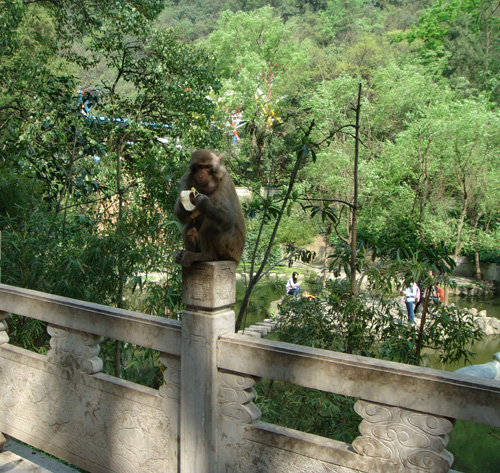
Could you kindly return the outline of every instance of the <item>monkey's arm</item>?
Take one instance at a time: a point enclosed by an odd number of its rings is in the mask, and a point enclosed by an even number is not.
[[[206,217],[216,224],[222,229],[228,229],[234,226],[236,211],[230,203],[226,203],[221,205],[213,205],[210,198],[204,195],[200,194],[195,201],[196,208]]]

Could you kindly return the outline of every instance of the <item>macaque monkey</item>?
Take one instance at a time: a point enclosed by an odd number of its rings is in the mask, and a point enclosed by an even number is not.
[[[180,188],[181,192],[175,205],[174,212],[183,225],[183,237],[185,249],[177,252],[175,256],[175,262],[189,268],[195,262],[221,260],[234,260],[239,264],[245,241],[245,222],[240,202],[233,182],[222,162],[222,156],[210,150],[202,149],[192,153],[189,166],[182,178]]]

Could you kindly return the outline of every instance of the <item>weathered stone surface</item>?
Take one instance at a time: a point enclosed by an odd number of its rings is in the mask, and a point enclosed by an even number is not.
[[[102,360],[98,357],[100,349],[99,344],[103,342],[103,337],[79,331],[70,330],[52,325],[48,325],[47,331],[51,337],[50,344],[51,348],[48,353],[48,360],[53,363],[57,364],[67,370],[69,376],[76,370],[89,374],[93,374],[102,370],[103,366]]]
[[[71,379],[66,379],[66,372],[55,365],[49,365],[43,356],[37,355],[15,347],[2,350],[0,368],[0,430],[10,435],[89,471],[131,473],[177,472],[175,456],[175,443],[176,433],[170,430],[170,419],[165,415],[162,398],[158,396],[157,391],[100,374],[90,376],[76,372]]]
[[[235,262],[219,261],[194,264],[190,269],[183,268],[183,300],[190,310],[183,311],[182,316],[181,391],[180,428],[180,473],[217,473],[217,441],[221,433],[217,431],[218,403],[218,390],[217,345],[218,338],[225,333],[234,333],[235,317],[234,312],[226,308],[235,301]]]
[[[189,308],[207,309],[210,310],[229,306],[235,302],[236,286],[236,262],[232,261],[213,261],[215,262],[197,263],[188,268],[183,267],[183,303]]]
[[[179,322],[0,285],[0,430],[89,471],[100,473],[216,473],[224,471],[235,473],[319,473],[407,473],[448,471],[451,460],[445,449],[452,422],[443,417],[454,417],[500,427],[500,386],[495,380],[476,380],[452,373],[332,352],[234,334],[234,312],[227,309],[234,299],[233,286],[226,278],[234,278],[234,263],[209,262],[190,273],[186,281],[190,304]],[[254,384],[257,378],[268,378],[363,399],[357,404],[364,418],[355,451],[351,445],[265,423],[260,420],[260,411],[254,404]],[[99,346],[102,337],[115,338],[160,350],[166,384],[156,391],[100,373]],[[52,338],[49,356],[44,356],[9,345],[4,323],[9,311],[48,322]],[[272,329],[272,320],[251,328],[257,335]]]
[[[8,318],[9,314],[9,313],[4,311],[0,311],[0,345],[4,343],[8,343],[9,339],[8,335],[6,331],[7,327],[6,319]]]
[[[444,418],[393,407],[370,403],[360,400],[355,405],[356,412],[364,419],[360,425],[361,437],[356,438],[353,443],[353,448],[360,454],[401,465],[409,469],[432,473],[447,473],[453,462],[453,457],[445,448],[448,442],[448,433],[453,429],[453,423]]]
[[[457,375],[444,371],[335,352],[237,334],[222,336],[219,345],[219,368],[233,372],[243,372],[256,377],[280,380],[319,390],[360,398],[377,403],[391,405],[435,415],[472,421],[500,427],[500,387],[495,380],[469,380],[457,379]]]
[[[254,388],[255,382],[254,378],[236,375],[228,373],[220,373],[219,380],[219,405],[223,416],[235,421],[247,424],[257,420],[261,414],[259,409],[252,402],[256,395],[256,392]]]
[[[86,302],[26,289],[0,284],[0,310],[36,319],[58,326],[89,333],[98,334],[104,337],[128,342],[161,351],[165,351],[180,356],[180,335],[181,325],[180,321],[140,313],[93,303]]]

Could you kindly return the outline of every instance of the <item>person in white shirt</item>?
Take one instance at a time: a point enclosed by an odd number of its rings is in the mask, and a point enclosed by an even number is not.
[[[414,309],[415,302],[420,300],[420,289],[416,283],[412,283],[408,287],[404,286],[401,292],[403,292],[408,315],[408,320],[411,325],[414,321],[415,316]]]
[[[299,293],[302,282],[298,282],[298,274],[297,272],[293,272],[292,276],[288,281],[286,285],[287,294],[294,295],[292,296],[297,297]]]

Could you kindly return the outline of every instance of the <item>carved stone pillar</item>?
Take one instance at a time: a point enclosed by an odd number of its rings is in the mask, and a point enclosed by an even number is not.
[[[448,433],[453,429],[453,422],[446,418],[400,408],[372,403],[361,400],[355,404],[355,411],[364,419],[361,423],[359,429],[362,436],[355,439],[352,445],[357,453],[367,456],[390,462],[416,472],[439,473],[446,473],[450,468],[453,462],[453,455],[445,449],[448,442]]]
[[[99,343],[102,343],[104,337],[80,331],[73,330],[53,325],[49,325],[46,331],[51,335],[50,346],[51,348],[47,355],[50,362],[60,366],[66,371],[69,377],[76,371],[88,374],[93,374],[101,371],[103,367],[103,361],[98,357],[100,350]]]
[[[183,301],[187,307],[182,316],[181,380],[180,433],[180,473],[216,473],[217,443],[218,382],[217,357],[217,340],[220,335],[234,332],[235,316],[229,306],[235,302],[235,277],[236,263],[232,261],[217,261],[196,264],[189,268],[183,268]]]
[[[9,342],[9,337],[6,331],[7,325],[5,321],[8,317],[10,315],[9,313],[4,311],[0,311],[0,345]]]

